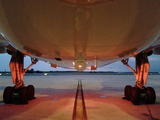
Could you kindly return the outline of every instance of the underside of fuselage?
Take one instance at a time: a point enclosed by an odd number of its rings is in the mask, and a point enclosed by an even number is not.
[[[9,0],[5,1],[2,0],[0,5],[2,18],[0,27],[1,26],[0,30],[13,46],[19,50],[24,52],[28,55],[43,59],[52,63],[57,64],[62,67],[66,67],[70,65],[70,69],[74,67],[72,63],[67,61],[68,60],[74,61],[76,52],[77,53],[87,54],[82,59],[86,59],[88,62],[87,68],[94,64],[95,57],[99,62],[98,66],[102,66],[114,61],[122,59],[124,57],[128,57],[133,56],[145,49],[155,41],[159,35],[160,23],[158,22],[160,18],[160,10],[159,6],[158,1],[154,1],[154,2],[150,0],[146,1],[138,0],[133,1],[129,0],[97,1],[90,1],[82,0],[81,2],[78,0],[73,1],[69,0],[59,1],[55,0],[47,1],[14,1],[14,3]]]

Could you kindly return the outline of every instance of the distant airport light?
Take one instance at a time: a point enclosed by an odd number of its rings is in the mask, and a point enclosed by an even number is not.
[[[2,75],[0,72],[0,77]]]
[[[48,73],[44,73],[45,76],[49,74]]]

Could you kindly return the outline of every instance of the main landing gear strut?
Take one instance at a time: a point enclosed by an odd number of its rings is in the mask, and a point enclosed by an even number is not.
[[[9,64],[12,77],[12,80],[15,85],[14,87],[9,86],[5,88],[3,95],[3,97],[4,103],[8,104],[12,103],[21,104],[28,104],[28,100],[30,100],[35,99],[34,94],[35,93],[34,86],[32,85],[28,85],[27,87],[25,86],[23,81],[23,77],[26,72],[30,67],[38,62],[38,60],[36,59],[31,58],[32,63],[25,69],[23,69],[24,61],[24,54],[22,54],[22,53],[18,51],[14,51],[13,53],[12,51],[12,55],[11,59],[10,64]]]
[[[124,90],[124,97],[125,95],[124,99],[128,100],[132,100],[130,101],[135,105],[139,105],[142,100],[149,104],[154,104],[156,100],[156,95],[155,90],[151,87],[147,87],[143,86],[146,85],[149,71],[150,65],[148,59],[147,53],[141,53],[139,54],[135,57],[136,61],[136,70],[135,70],[128,65],[128,59],[122,60],[121,62],[129,68],[134,74],[136,78],[136,82],[134,86],[135,87],[133,87],[129,85],[126,86]]]

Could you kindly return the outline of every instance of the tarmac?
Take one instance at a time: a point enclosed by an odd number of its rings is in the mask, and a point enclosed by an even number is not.
[[[35,95],[36,99],[32,100],[26,105],[4,104],[3,99],[3,91],[6,86],[13,86],[11,76],[0,76],[0,120],[60,120],[72,120],[73,111],[76,91],[77,89],[78,80],[82,80],[82,84],[85,103],[87,115],[88,120],[148,120],[160,120],[160,84],[159,75],[149,75],[148,82],[147,86],[151,86],[155,89],[157,97],[155,104],[147,104],[143,102],[139,105],[134,105],[129,101],[122,99],[124,95],[124,87],[127,85],[135,85],[135,77],[132,75],[60,75],[56,76],[25,76],[24,81],[26,85],[31,84],[35,86],[35,90],[36,94]]]

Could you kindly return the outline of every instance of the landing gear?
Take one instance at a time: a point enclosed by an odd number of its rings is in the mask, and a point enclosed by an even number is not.
[[[12,103],[13,99],[12,98],[13,87],[9,86],[5,88],[3,95],[3,99],[6,104],[8,104]]]
[[[28,92],[27,87],[24,86],[24,87],[19,88],[15,90],[15,93],[14,92],[13,95],[14,100],[16,100],[14,102],[18,104],[28,104]],[[17,94],[15,96],[14,95],[14,94]],[[16,98],[14,98],[15,97],[16,96]]]
[[[28,100],[30,100],[35,99],[34,94],[35,94],[35,90],[33,85],[29,85],[27,86],[28,92]]]
[[[35,94],[35,90],[33,85],[28,85],[27,87],[25,86],[23,81],[23,77],[26,72],[30,67],[38,62],[38,60],[36,59],[31,58],[33,59],[31,59],[32,61],[31,65],[25,69],[23,69],[24,56],[21,52],[17,51],[13,51],[11,55],[12,55],[10,63],[10,69],[12,77],[12,80],[15,85],[16,86],[12,87],[10,86],[5,88],[3,95],[4,103],[8,104],[12,103],[21,104],[28,104],[28,100],[30,100],[35,99],[34,94]]]
[[[152,87],[148,87],[146,88],[147,96],[146,102],[149,104],[154,104],[156,100],[156,95],[155,91]]]
[[[140,95],[139,88],[136,87],[132,87],[131,92],[131,97],[130,95],[131,102],[135,105],[139,105],[140,99]]]
[[[128,100],[132,99],[131,98],[130,95],[132,87],[133,86],[127,85],[124,90],[125,99]]]
[[[126,86],[124,90],[124,95],[126,100],[131,100],[131,102],[135,105],[139,105],[140,103],[140,101],[146,101],[146,103],[150,104],[154,104],[156,100],[156,95],[155,90],[151,87],[147,87],[147,88],[143,85],[146,85],[149,71],[150,65],[147,57],[147,53],[141,53],[136,56],[136,70],[135,70],[128,65],[128,59],[122,60],[121,62],[129,68],[133,72],[136,77],[136,83],[133,87],[129,85]]]
[[[140,104],[140,100],[141,101],[145,102],[144,101],[148,104],[154,104],[156,100],[156,95],[155,91],[152,87],[148,87],[143,89],[141,89],[137,87],[132,87],[129,85],[127,85],[124,90],[124,93],[125,97],[124,97],[126,100],[130,100],[134,105],[138,105]]]

